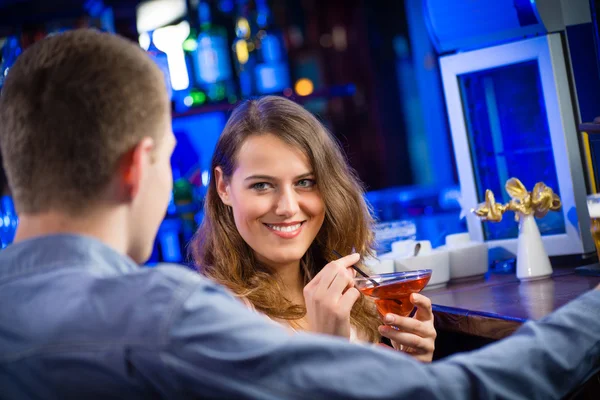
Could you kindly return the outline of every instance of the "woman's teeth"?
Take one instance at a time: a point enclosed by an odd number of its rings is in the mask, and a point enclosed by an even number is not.
[[[300,228],[301,224],[302,223],[297,223],[299,224],[288,226],[282,226],[266,224],[271,229],[283,232],[292,232]]]

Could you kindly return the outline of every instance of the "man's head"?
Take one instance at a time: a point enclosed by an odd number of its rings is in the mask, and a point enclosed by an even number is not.
[[[120,37],[91,30],[76,30],[47,38],[35,44],[21,55],[9,72],[0,96],[0,148],[7,177],[17,210],[22,215],[40,215],[46,213],[57,213],[76,217],[88,214],[98,207],[124,209],[123,224],[129,225],[127,253],[139,262],[148,257],[154,237],[167,206],[172,184],[170,157],[174,144],[170,123],[170,108],[162,73],[139,46]]]

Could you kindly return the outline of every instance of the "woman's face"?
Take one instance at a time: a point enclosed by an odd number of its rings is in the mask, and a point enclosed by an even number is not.
[[[318,188],[314,173],[307,157],[299,150],[287,144],[272,134],[251,135],[242,145],[237,156],[237,167],[229,180],[224,179],[220,167],[215,170],[217,189],[223,202],[232,207],[236,227],[244,240],[254,251],[258,260],[273,268],[298,262],[306,252],[322,226],[325,215],[325,206]]]

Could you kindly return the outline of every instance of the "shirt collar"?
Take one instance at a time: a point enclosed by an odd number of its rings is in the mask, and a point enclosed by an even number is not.
[[[68,234],[57,234],[37,237],[12,244],[0,252],[0,280],[11,276],[32,273],[43,269],[57,267],[75,267],[90,268],[101,274],[114,275],[121,275],[135,271],[139,266],[129,257],[120,253],[97,239],[87,236]]]

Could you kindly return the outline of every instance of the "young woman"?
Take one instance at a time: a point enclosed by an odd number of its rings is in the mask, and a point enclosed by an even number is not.
[[[193,255],[201,273],[228,287],[250,307],[295,330],[304,330],[342,336],[349,339],[378,343],[382,335],[390,339],[395,349],[406,351],[422,361],[431,361],[436,333],[429,298],[414,293],[410,299],[418,309],[414,319],[391,314],[384,316],[386,325],[381,325],[373,302],[361,295],[353,286],[353,271],[350,267],[371,253],[373,238],[371,213],[363,197],[363,189],[334,138],[314,116],[296,103],[282,97],[268,96],[247,101],[234,110],[217,144],[213,157],[210,184],[205,203],[205,218],[191,245]],[[333,250],[347,256],[336,261]]]

